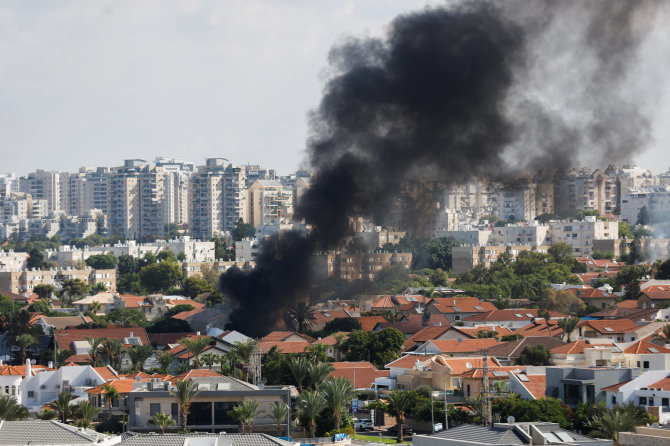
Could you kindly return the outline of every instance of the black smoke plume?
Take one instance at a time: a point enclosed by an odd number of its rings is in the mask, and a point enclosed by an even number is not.
[[[528,169],[571,167],[585,152],[613,163],[644,147],[649,137],[647,120],[638,112],[638,103],[626,96],[627,68],[635,62],[636,50],[652,19],[655,2],[577,1],[502,2],[500,7],[486,2],[469,2],[452,7],[436,8],[400,16],[393,21],[385,38],[349,39],[332,50],[329,57],[330,74],[320,105],[310,116],[309,160],[315,175],[296,212],[313,229],[309,235],[289,232],[264,242],[255,270],[248,272],[232,269],[222,275],[221,286],[236,309],[229,315],[232,327],[257,337],[271,330],[287,306],[307,297],[310,283],[310,259],[315,250],[333,249],[349,232],[349,216],[368,216],[383,224],[393,212],[402,216],[403,227],[420,232],[435,184],[451,184],[474,178],[508,179]],[[573,103],[560,103],[563,97],[572,98]]]

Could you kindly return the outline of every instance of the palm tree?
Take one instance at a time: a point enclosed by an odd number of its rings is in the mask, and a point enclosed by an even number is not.
[[[309,305],[310,304],[306,301],[296,303],[296,304],[292,307],[287,310],[288,315],[297,323],[297,331],[302,332],[311,327],[313,323],[316,319],[315,313],[315,309]]]
[[[325,345],[321,343],[313,344],[305,347],[305,351],[309,351],[309,356],[314,360],[324,362],[328,359]]]
[[[179,404],[179,414],[182,430],[186,430],[187,420],[190,409],[191,401],[200,393],[197,390],[197,384],[190,380],[178,380],[175,384],[176,390],[171,391],[170,394],[176,397]]]
[[[161,434],[165,434],[165,427],[172,426],[176,424],[176,422],[170,414],[166,414],[162,412],[158,412],[148,422],[159,427]]]
[[[29,334],[22,334],[16,337],[16,343],[20,349],[21,361],[25,365],[27,354],[27,350],[33,345],[37,344],[37,339],[33,336]]]
[[[213,369],[212,368],[212,365],[216,364],[221,363],[221,356],[214,353],[208,353],[203,355],[202,355],[200,359],[204,365],[208,366],[209,370]]]
[[[564,332],[567,336],[567,342],[571,342],[571,333],[575,330],[580,319],[575,317],[575,318],[572,317],[568,318],[563,318],[558,321],[558,326],[564,330]]]
[[[174,354],[169,352],[164,352],[156,356],[160,366],[159,368],[162,373],[166,374],[170,373],[170,366],[176,359]]]
[[[341,420],[343,413],[347,407],[347,403],[351,401],[355,396],[355,391],[351,383],[347,378],[341,377],[337,378],[330,378],[324,381],[319,388],[323,394],[327,402],[328,407],[333,411],[333,420],[335,425],[335,429],[340,429]]]
[[[65,362],[68,358],[74,354],[75,353],[69,350],[58,350],[56,353],[56,363],[54,367],[59,368],[66,363]]]
[[[545,309],[540,309],[538,312],[538,317],[543,318],[546,322],[549,337],[552,337],[551,332],[551,328],[550,324],[551,316],[549,310]]]
[[[74,417],[77,421],[77,426],[84,428],[89,428],[91,425],[93,420],[99,412],[99,409],[89,401],[80,401],[75,407],[73,411]]]
[[[202,337],[199,336],[195,337],[186,337],[179,340],[178,342],[184,346],[189,352],[192,355],[194,363],[194,368],[200,368],[200,360],[199,356],[207,347],[211,341],[211,337]]]
[[[282,401],[276,401],[270,405],[270,409],[267,413],[274,419],[276,424],[277,436],[280,436],[282,432],[281,426],[283,422],[290,422],[289,415],[289,408],[287,404]]]
[[[121,357],[123,346],[120,340],[114,339],[105,339],[102,350],[104,356],[111,367],[116,370],[121,370]]]
[[[341,355],[344,349],[344,347],[346,339],[346,335],[340,333],[340,334],[335,335],[335,341],[334,348],[336,356],[336,360],[339,361],[341,360]]]
[[[29,414],[28,409],[24,406],[18,403],[14,397],[10,395],[2,395],[0,398],[0,419],[8,421],[22,420],[28,418]]]
[[[396,421],[398,434],[397,435],[397,442],[400,443],[403,441],[403,426],[405,422],[405,412],[410,409],[413,401],[413,395],[409,392],[396,389],[387,394],[387,403],[392,407],[396,414]]]
[[[325,362],[315,362],[317,363],[309,362],[308,365],[308,374],[312,388],[316,388],[316,386],[327,378],[330,373],[334,370],[333,366],[329,363]]]
[[[153,354],[154,350],[152,344],[148,344],[144,345],[134,345],[127,350],[127,352],[132,363],[132,370],[136,372],[144,369],[144,364],[146,360],[150,358]]]
[[[238,433],[243,434],[245,433],[244,409],[241,405],[237,405],[228,411],[229,415],[239,423]]]
[[[309,372],[309,363],[302,357],[291,357],[288,362],[288,366],[293,376],[296,381],[299,391],[302,392],[304,379],[308,376]]]
[[[72,399],[72,395],[68,392],[59,392],[57,399],[47,404],[46,403],[46,407],[56,412],[61,419],[61,422],[65,424],[67,419],[71,412],[70,403]]]
[[[106,339],[105,337],[88,337],[87,335],[86,339],[90,345],[89,354],[90,358],[89,364],[94,367],[98,367],[101,366],[102,355],[101,348]]]
[[[300,415],[306,417],[308,420],[308,426],[310,438],[315,438],[316,419],[327,406],[326,398],[316,390],[312,391],[307,390],[301,394],[297,402]]]
[[[630,403],[616,406],[597,415],[587,422],[588,427],[593,429],[592,433],[599,434],[607,438],[612,438],[618,446],[619,433],[633,431],[635,427],[648,424],[651,420],[648,413],[643,409],[630,402]]]
[[[101,309],[101,304],[98,302],[93,302],[89,304],[87,309],[87,313],[89,313],[92,315],[96,315]]]
[[[232,348],[230,354],[234,362],[238,363],[244,368],[245,372],[245,380],[248,381],[249,367],[253,353],[256,348],[256,342],[252,340],[242,343],[237,341]]]
[[[240,405],[242,412],[243,420],[246,424],[245,433],[252,433],[252,423],[257,411],[259,406],[259,402],[255,400],[244,400]]]
[[[110,419],[112,416],[112,409],[113,401],[119,399],[120,395],[119,391],[109,383],[105,383],[102,387],[105,403],[105,405],[108,407],[109,413],[108,415]]]

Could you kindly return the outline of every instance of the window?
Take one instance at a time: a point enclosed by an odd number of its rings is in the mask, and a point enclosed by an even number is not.
[[[649,361],[644,361],[643,363],[643,367],[644,369],[648,369],[649,367]]]
[[[639,397],[639,405],[645,405],[646,407],[647,403],[647,398],[645,397]]]
[[[662,406],[670,406],[670,398],[662,398]]]
[[[174,420],[179,420],[179,404],[177,403],[172,403],[171,406],[171,415]]]
[[[151,403],[150,406],[150,413],[149,413],[152,417],[161,411],[161,407],[160,403]]]
[[[28,398],[34,398],[34,391],[28,391]]]
[[[616,396],[612,396],[611,399],[611,403],[612,405],[616,405],[617,403],[617,401]]]
[[[637,367],[640,368],[641,364],[641,362],[639,361],[637,361]]]

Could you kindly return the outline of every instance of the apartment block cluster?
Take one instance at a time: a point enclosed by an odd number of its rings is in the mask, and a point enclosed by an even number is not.
[[[206,239],[233,229],[241,219],[256,226],[274,223],[290,222],[295,203],[309,183],[309,174],[304,172],[281,177],[274,170],[255,165],[236,166],[223,158],[208,158],[203,166],[196,166],[192,163],[172,158],[158,158],[153,162],[137,159],[125,160],[121,167],[80,168],[77,173],[38,170],[23,177],[7,174],[0,176],[0,239],[16,234],[23,238],[60,235],[62,239],[87,236],[93,234],[117,234],[127,238],[140,239],[163,236],[165,224],[187,225],[193,238]]]
[[[434,237],[443,236],[443,232],[456,230],[477,224],[481,218],[487,215],[495,215],[502,220],[532,220],[541,215],[570,216],[577,210],[596,210],[602,215],[620,213],[622,220],[635,223],[640,207],[646,206],[651,215],[662,215],[670,209],[670,171],[659,175],[636,166],[626,165],[620,168],[611,165],[606,170],[584,168],[532,176],[526,176],[513,181],[501,183],[474,181],[448,188],[442,203],[438,204],[439,211],[432,230]]]

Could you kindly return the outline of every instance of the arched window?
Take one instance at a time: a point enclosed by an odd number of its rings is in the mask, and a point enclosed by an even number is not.
[[[16,395],[16,386],[13,385],[11,388],[12,390],[12,395]]]
[[[9,394],[9,386],[5,386],[5,392],[3,393],[8,394]]]

